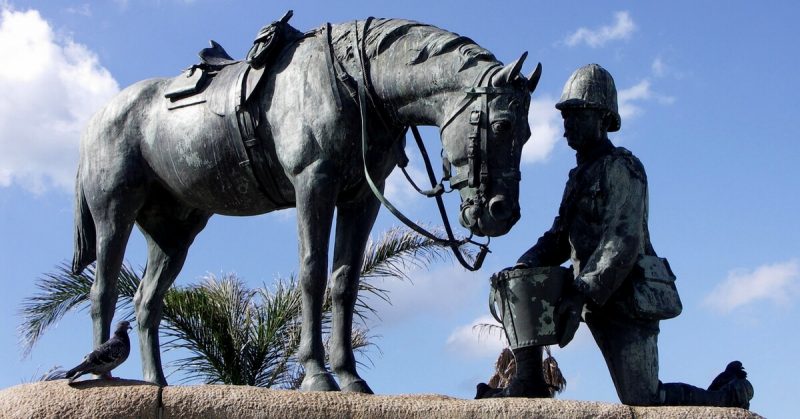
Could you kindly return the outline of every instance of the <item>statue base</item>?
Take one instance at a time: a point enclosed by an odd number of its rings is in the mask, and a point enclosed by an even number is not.
[[[0,415],[4,418],[74,418],[97,417],[182,418],[245,418],[268,417],[294,419],[337,418],[474,418],[481,417],[504,418],[536,417],[557,418],[681,418],[692,417],[715,418],[762,418],[755,413],[739,408],[686,407],[638,407],[606,403],[551,399],[522,399],[518,398],[467,400],[431,394],[393,395],[367,395],[354,393],[275,390],[244,386],[209,385],[193,386],[170,386],[163,388],[139,381],[125,380],[88,380],[70,387],[65,380],[17,385],[0,391]]]

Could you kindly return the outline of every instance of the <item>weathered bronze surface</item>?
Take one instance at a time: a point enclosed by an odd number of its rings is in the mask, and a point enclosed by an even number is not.
[[[565,85],[561,99],[555,107],[562,112],[566,142],[576,151],[577,165],[570,173],[557,217],[552,226],[518,261],[516,268],[555,267],[569,260],[572,264],[574,279],[561,299],[557,312],[559,343],[562,347],[571,340],[581,320],[585,321],[604,356],[620,400],[629,405],[700,405],[748,407],[753,394],[752,385],[743,377],[734,375],[711,391],[681,383],[661,383],[658,378],[658,356],[657,341],[660,320],[678,316],[682,307],[675,285],[675,277],[665,259],[658,257],[651,243],[648,228],[648,183],[643,165],[629,150],[612,145],[606,133],[618,130],[622,124],[617,109],[617,93],[612,76],[598,64],[590,64],[575,71]],[[527,347],[512,348],[517,359],[517,377],[506,388],[493,390],[479,385],[479,397],[547,397],[541,372],[542,348],[531,344]]]
[[[564,289],[572,279],[571,273],[567,268],[559,267],[520,268],[502,271],[492,276],[489,304],[491,314],[503,327],[511,349],[533,346],[544,346],[558,343],[555,309]]]
[[[518,174],[522,146],[529,137],[528,110],[533,83],[520,74],[521,60],[504,67],[491,53],[464,37],[432,26],[404,20],[372,19],[336,25],[325,25],[273,50],[270,63],[232,63],[216,46],[206,56],[210,82],[197,84],[197,90],[165,99],[170,79],[144,80],[125,89],[92,118],[82,139],[76,191],[74,272],[79,272],[96,259],[96,279],[91,292],[95,344],[107,340],[117,298],[117,278],[131,229],[137,223],[148,243],[147,269],[134,299],[145,381],[166,385],[161,365],[158,331],[164,295],[182,268],[189,246],[213,214],[247,216],[294,206],[298,211],[299,279],[302,288],[303,319],[299,357],[305,368],[304,390],[344,390],[370,393],[371,389],[358,375],[351,345],[352,317],[364,247],[380,206],[365,182],[360,140],[362,134],[356,80],[362,80],[368,97],[365,130],[369,137],[366,165],[379,190],[397,162],[408,125],[439,125],[444,155],[451,164],[462,199],[461,222],[477,235],[494,236],[506,234],[519,217],[518,177],[497,174]],[[321,310],[328,277],[329,238],[335,210],[337,215],[330,288],[334,304],[329,360],[338,384],[326,367],[322,335]],[[352,46],[363,48],[363,64]]]

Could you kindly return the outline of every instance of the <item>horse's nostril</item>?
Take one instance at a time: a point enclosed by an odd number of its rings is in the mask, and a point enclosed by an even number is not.
[[[499,195],[491,199],[489,203],[489,211],[492,217],[496,220],[504,220],[509,218],[512,212],[511,207],[503,195]]]
[[[459,218],[460,224],[464,227],[469,229],[473,229],[477,225],[478,221],[478,209],[475,205],[470,205],[462,208]]]

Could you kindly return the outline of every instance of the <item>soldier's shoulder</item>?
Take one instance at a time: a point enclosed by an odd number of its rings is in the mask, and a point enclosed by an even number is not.
[[[646,173],[643,165],[639,159],[630,151],[623,147],[615,147],[614,153],[611,153],[612,164],[623,166],[632,176],[640,179],[646,182]]]

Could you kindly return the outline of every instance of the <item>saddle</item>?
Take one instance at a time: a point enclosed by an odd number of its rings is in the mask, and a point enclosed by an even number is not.
[[[208,110],[219,116],[233,121],[224,125],[230,127],[227,137],[232,138],[239,155],[239,166],[244,167],[250,166],[263,192],[269,200],[279,206],[288,206],[289,202],[280,193],[275,177],[270,171],[275,165],[267,144],[266,122],[260,121],[259,100],[251,100],[259,90],[265,74],[281,51],[303,37],[303,33],[287,23],[294,13],[290,10],[280,19],[260,29],[245,60],[234,60],[217,41],[210,40],[210,46],[199,51],[200,62],[191,66],[171,82],[164,95],[167,100],[167,109],[171,111],[204,103]]]
[[[280,50],[303,36],[301,32],[287,23],[294,14],[290,9],[281,19],[263,27],[259,31],[247,56],[245,61],[254,74],[248,76],[246,94],[248,100],[257,87],[263,75],[263,70],[274,58]],[[238,64],[243,61],[233,59],[220,44],[210,39],[210,46],[199,51],[200,62],[186,69],[179,77],[175,78],[165,92],[165,97],[173,102],[201,93],[213,80],[216,75],[227,66]],[[242,72],[249,69],[241,67]]]

